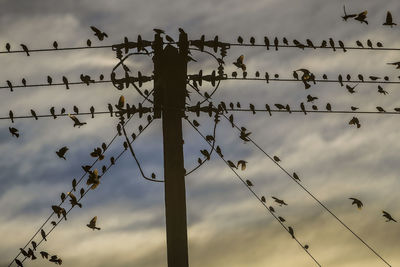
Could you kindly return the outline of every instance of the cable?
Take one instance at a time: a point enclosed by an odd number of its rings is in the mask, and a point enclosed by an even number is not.
[[[285,109],[286,110],[274,109],[269,110],[263,109],[254,109],[254,112],[258,112],[285,113],[305,113],[303,112],[310,113],[318,113],[339,114],[370,114],[391,115],[400,115],[400,112],[384,111],[386,112],[370,111],[355,111],[335,110],[330,110],[332,111],[324,110],[290,110],[290,112],[289,112]],[[252,109],[248,109],[240,108],[242,109],[236,108],[232,109],[228,108],[227,111],[230,112],[238,112],[242,111],[247,112],[252,112],[253,110]]]
[[[78,50],[93,49],[112,48],[112,45],[100,45],[98,46],[86,46],[74,47],[56,48],[58,49],[53,48],[35,49],[28,49],[28,51],[29,53],[34,52],[57,52],[69,50]],[[22,50],[12,50],[8,51],[0,51],[0,54],[7,54],[22,53],[26,53],[26,51]]]
[[[42,118],[53,118],[54,116],[58,117],[64,117],[70,115],[68,114],[62,113],[64,114],[56,114],[53,116],[54,115],[49,114],[43,115],[38,115],[35,117]],[[77,114],[70,114],[74,116],[79,116],[92,115],[92,114],[91,112],[81,112]],[[14,116],[13,119],[17,119],[32,118],[36,118],[33,116],[25,115],[27,116]],[[110,112],[108,111],[97,111],[99,112],[94,112],[93,114],[96,115],[110,114]],[[11,120],[11,118],[9,117],[0,117],[0,120]],[[118,112],[114,112],[112,113],[116,113]]]
[[[279,219],[268,207],[254,191],[254,190],[247,185],[245,181],[228,163],[222,156],[217,153],[219,156],[225,163],[235,174],[240,180],[257,199],[269,212],[280,224],[289,234],[289,230]],[[301,243],[294,235],[292,236],[296,241],[302,248],[313,260],[318,266],[322,266]],[[203,134],[186,118],[185,118],[189,123],[199,134],[207,143],[211,146],[208,142]]]
[[[48,83],[45,83],[41,84],[34,84],[20,85],[12,86],[11,88],[8,86],[0,86],[0,90],[9,89],[12,91],[14,89],[22,88],[41,87],[61,86],[66,86],[66,84],[64,83],[54,83],[50,84]],[[110,83],[113,81],[109,80],[98,80],[96,81],[90,82],[88,86],[91,84]],[[87,85],[87,83],[82,81],[83,82],[68,82],[68,85],[83,85],[83,84]]]
[[[55,229],[64,218],[65,217],[61,217],[58,222],[54,225],[53,226],[49,232],[47,232],[46,237]],[[142,131],[138,133],[137,137],[139,137],[145,130],[153,121],[152,119],[143,129]],[[87,190],[85,192],[78,200],[78,202],[90,191],[90,187],[92,186],[88,186]],[[125,153],[126,149],[125,149],[120,152],[120,154],[115,158],[115,162]],[[104,176],[107,172],[114,164],[110,163],[110,164],[102,175],[101,178],[104,177]],[[13,260],[9,265],[9,267],[10,267],[15,260],[21,253],[21,251]],[[44,239],[42,238],[37,244],[37,248],[42,243]],[[74,207],[73,205],[66,213],[67,216]],[[33,237],[24,248],[32,241],[34,237]],[[44,223],[43,226],[39,229],[37,233],[42,229],[43,229]],[[22,260],[22,264],[26,259],[27,257],[26,257]],[[136,139],[134,139],[129,143],[133,143]],[[97,162],[98,159],[97,158],[95,162]],[[49,218],[55,213],[53,212],[51,216]],[[116,134],[115,138],[117,136]],[[92,167],[94,165],[93,163]],[[48,218],[47,222],[49,220]]]

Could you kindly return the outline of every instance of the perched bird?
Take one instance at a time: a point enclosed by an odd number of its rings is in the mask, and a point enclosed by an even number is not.
[[[316,49],[316,48],[313,43],[310,39],[307,39],[306,42],[309,47]]]
[[[97,217],[96,215],[95,217],[93,217],[90,221],[88,225],[87,223],[87,227],[91,228],[94,232],[95,229],[99,230],[102,228],[96,227]]]
[[[255,111],[255,106],[254,105],[250,103],[249,106],[249,107],[253,114],[257,113]]]
[[[388,92],[383,89],[379,84],[378,87],[378,92],[384,95],[388,94]]]
[[[21,44],[21,46],[24,52],[26,52],[27,56],[30,56],[28,47],[24,44]]]
[[[267,49],[268,50],[269,50],[270,44],[270,42],[267,36],[265,36],[264,39],[264,43]]]
[[[352,106],[351,105],[351,110],[354,111],[358,110],[359,108]]]
[[[285,109],[285,106],[281,104],[273,104],[280,110]]]
[[[240,135],[240,139],[241,139],[245,142],[247,142],[251,140],[248,138],[251,133],[252,132],[247,132],[247,134],[245,129],[243,130],[242,128]]]
[[[91,189],[93,189],[97,188],[97,187],[100,183],[99,177],[98,175],[98,171],[96,168],[93,172],[89,172],[89,177],[86,184],[89,185],[91,185]]]
[[[58,118],[57,117],[55,114],[55,109],[56,108],[52,107],[50,108],[50,112],[54,119]]]
[[[362,82],[364,82],[364,79],[363,75],[359,74],[358,75],[358,79]]]
[[[287,206],[287,203],[284,202],[284,200],[282,200],[273,196],[272,197],[276,203],[278,203],[281,207],[283,205]]]
[[[299,177],[295,171],[293,174],[293,178],[297,180],[301,181]]]
[[[255,39],[256,38],[252,37],[250,39],[250,44],[253,45],[255,44]]]
[[[332,104],[328,103],[326,105],[326,110],[331,111],[332,110],[331,105]]]
[[[60,112],[60,114],[65,114],[65,110],[66,112],[65,108],[62,108]]]
[[[241,160],[239,160],[237,164],[238,169],[240,165],[241,166],[241,170],[244,171],[246,168],[247,161]]]
[[[75,114],[79,114],[79,110],[77,106],[74,105],[73,110],[75,113]]]
[[[93,35],[97,36],[100,41],[103,41],[106,36],[107,39],[108,35],[106,33],[101,31],[97,28],[93,26],[90,26],[90,27],[94,32],[95,34]]]
[[[65,154],[68,150],[68,147],[65,146],[61,148],[57,151],[56,150],[56,154],[59,155],[57,156],[64,159],[65,160],[66,160],[65,155]]]
[[[289,45],[288,41],[286,37],[283,37],[283,43],[288,46]]]
[[[265,105],[267,112],[268,112],[271,117],[272,115],[271,110],[269,105],[267,104]]]
[[[279,42],[278,38],[276,37],[275,36],[274,42],[275,50],[277,51],[278,50]]]
[[[310,95],[307,95],[307,102],[313,102],[313,101],[318,99],[318,97],[314,97]]]
[[[291,114],[291,110],[289,105],[288,103],[285,107],[289,114]]]
[[[386,222],[392,221],[397,222],[388,212],[384,211],[382,211],[383,215],[382,216],[386,218],[387,218]]]
[[[329,43],[331,46],[334,52],[335,51],[336,51],[334,40],[331,38],[329,38]]]
[[[80,74],[80,78],[82,82],[86,84],[88,87],[90,83],[94,83],[96,82],[92,79],[91,78],[89,75],[86,75]]]
[[[261,199],[262,202],[266,203],[266,199],[265,196],[262,196]]]
[[[381,77],[373,76],[369,76],[370,80],[375,81],[379,79],[381,79]]]
[[[271,206],[270,205],[269,209],[271,212],[275,212],[274,208]]]
[[[396,66],[396,69],[400,69],[400,61],[397,62],[387,63],[388,65],[392,65]]]
[[[243,70],[241,71],[246,71],[246,66],[243,62],[244,58],[244,55],[242,55],[236,60],[237,61],[232,63],[238,68],[240,68]]]
[[[26,87],[26,79],[24,78],[22,78],[22,81],[21,81],[24,87],[25,85]]]
[[[36,112],[32,109],[31,108],[31,113],[35,120],[39,120],[38,119]]]
[[[372,50],[373,46],[373,45],[370,39],[368,39],[367,42],[367,46],[371,48]]]
[[[343,5],[344,15],[343,17],[342,15],[342,19],[345,21],[347,21],[347,19],[356,17],[358,15],[354,14],[347,14],[345,10],[345,5]]]
[[[11,92],[13,92],[13,87],[12,83],[8,80],[6,82],[8,87],[9,87]]]
[[[88,123],[84,122],[80,122],[78,118],[76,116],[68,114],[68,115],[74,122],[74,123],[73,127],[78,126],[78,128],[79,128],[84,125]]]
[[[297,80],[299,80],[299,77],[297,72],[295,71],[293,71],[293,77]]]
[[[239,44],[243,44],[243,39],[240,35],[237,39],[237,41]]]
[[[68,80],[64,75],[62,78],[64,85],[65,83],[66,89],[69,89],[69,84]]]
[[[343,49],[343,53],[344,52],[348,51],[346,50],[344,44],[340,39],[338,42],[340,47]]]
[[[41,255],[43,259],[48,259],[49,253],[45,252],[46,251],[41,251],[40,254]]]
[[[28,257],[28,253],[22,248],[20,248],[20,251],[23,256]]]
[[[355,86],[351,87],[350,85],[346,85],[346,90],[347,88],[348,92],[352,94],[356,92],[354,89],[359,85],[357,83]]]
[[[44,230],[42,228],[41,231],[40,230],[42,238],[46,241],[47,241],[46,236],[46,234]]]
[[[289,232],[293,239],[294,237],[295,239],[294,232],[293,228],[289,226],[288,229]]]
[[[353,117],[349,122],[348,124],[351,125],[356,125],[358,129],[359,128],[361,127],[361,126],[357,117]]]
[[[19,267],[23,267],[23,265],[20,260],[16,259],[15,258],[15,262]]]
[[[91,47],[91,43],[92,44],[90,39],[87,39],[86,43],[88,47]]]
[[[390,11],[388,11],[386,16],[386,20],[383,24],[383,25],[393,27],[394,25],[398,25],[395,23],[393,23],[393,21],[392,16]]]
[[[300,107],[302,111],[303,111],[306,116],[307,114],[307,113],[303,102],[301,102]]]
[[[75,195],[71,192],[68,193],[68,194],[70,198],[70,202],[72,206],[73,207],[77,205],[78,207],[82,208],[82,204],[78,202],[78,201]]]
[[[58,49],[58,45],[57,41],[54,41],[53,44],[54,49]]]
[[[253,186],[253,184],[250,180],[246,180],[247,187],[248,185],[249,187]]]
[[[227,162],[229,166],[229,167],[233,168],[238,169],[234,163],[232,161],[228,160],[227,161]]]
[[[283,217],[279,216],[278,215],[278,219],[282,222],[285,222],[286,221]]]
[[[15,136],[17,139],[20,135],[19,132],[17,131],[19,130],[13,127],[9,127],[9,130],[12,136]]]
[[[366,11],[364,11],[360,13],[355,17],[354,18],[355,20],[360,21],[361,25],[363,23],[368,24],[368,21],[366,21],[367,14],[368,12]]]
[[[9,43],[6,43],[6,47],[5,45],[7,51],[10,52],[11,47]]]
[[[382,107],[378,106],[375,108],[380,112],[386,112]]]
[[[322,48],[326,48],[327,46],[327,42],[328,41],[324,40],[321,42],[321,46],[320,47]]]
[[[363,207],[363,203],[358,199],[354,198],[350,198],[348,199],[353,200],[352,205],[357,205],[358,209],[361,209]]]
[[[72,180],[72,191],[76,191],[77,182],[75,178]]]
[[[54,226],[56,226],[58,224],[54,221],[53,221],[50,223]]]
[[[358,40],[356,41],[356,45],[362,48],[364,48],[363,44]]]
[[[279,157],[277,156],[275,156],[273,157],[274,161],[279,162],[281,161]]]
[[[95,110],[93,106],[90,107],[91,117],[94,118],[94,114]]]
[[[9,117],[12,123],[14,123],[14,115],[12,110],[10,110],[9,113]]]
[[[111,104],[109,102],[108,105],[108,109],[110,113],[111,118],[113,115],[113,108]]]

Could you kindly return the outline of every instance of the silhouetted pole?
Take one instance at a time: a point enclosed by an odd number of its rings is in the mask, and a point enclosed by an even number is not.
[[[167,244],[168,267],[188,267],[187,221],[186,214],[185,179],[182,128],[182,117],[184,116],[185,98],[187,75],[187,53],[180,45],[179,53],[176,47],[168,45],[163,50],[161,45],[156,49],[154,59],[155,88],[156,88],[154,97],[155,109],[154,114],[156,118],[162,116],[163,136],[164,161],[165,197],[166,226]],[[156,40],[161,37],[156,35]]]

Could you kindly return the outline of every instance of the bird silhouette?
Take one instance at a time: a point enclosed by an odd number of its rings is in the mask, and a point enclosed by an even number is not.
[[[357,117],[353,117],[349,122],[348,124],[351,125],[356,125],[358,129],[359,128],[361,127],[361,123],[360,125],[358,118]]]
[[[75,113],[75,114],[79,114],[79,108],[78,107],[74,105],[73,110]]]
[[[83,188],[81,188],[80,191],[80,196],[83,197],[85,193],[85,189]]]
[[[21,46],[23,50],[27,55],[28,56],[30,56],[28,47],[24,44],[21,44]]]
[[[87,39],[86,43],[88,47],[91,47],[91,43],[92,44],[90,39]]]
[[[78,201],[75,195],[71,192],[68,193],[68,194],[70,198],[70,202],[72,206],[73,207],[77,205],[78,206],[81,208],[82,208],[82,204],[78,202]]]
[[[375,81],[379,79],[381,79],[381,77],[375,76],[369,76],[370,80]]]
[[[239,44],[243,44],[243,38],[240,36],[238,36],[237,41]]]
[[[354,198],[350,198],[348,199],[353,200],[352,205],[357,205],[358,209],[361,209],[363,207],[363,203],[358,199]]]
[[[297,72],[295,71],[293,71],[293,77],[297,80],[299,80],[299,77]]]
[[[327,42],[328,41],[324,40],[321,42],[321,46],[320,47],[322,48],[326,48],[327,46]]]
[[[344,15],[343,17],[342,15],[342,19],[345,21],[347,21],[347,19],[356,17],[358,15],[354,14],[347,14],[345,9],[345,5],[343,5]]]
[[[57,151],[56,150],[56,154],[57,154],[59,158],[64,158],[62,159],[66,160],[65,155],[68,150],[69,150],[68,147],[65,146],[61,148]]]
[[[291,114],[291,110],[289,105],[288,103],[285,107],[289,114]]]
[[[56,226],[58,224],[54,221],[53,221],[50,223],[54,226]]]
[[[302,111],[303,111],[306,116],[307,114],[304,103],[302,102],[301,101],[300,107]]]
[[[249,107],[253,114],[257,113],[255,111],[255,106],[254,105],[250,103],[249,106]]]
[[[266,199],[265,196],[262,196],[261,199],[262,202],[265,203],[266,203]]]
[[[38,259],[37,258],[34,253],[32,249],[30,247],[28,250],[28,257],[31,257],[32,260]]]
[[[18,129],[17,129],[13,127],[9,127],[9,130],[12,136],[16,136],[14,137],[19,138],[20,135]]]
[[[244,58],[244,55],[242,55],[238,58],[237,58],[236,62],[233,62],[234,65],[238,68],[242,69],[243,72],[246,71],[246,66],[243,62]]]
[[[360,13],[355,17],[354,18],[355,20],[360,21],[361,25],[363,23],[368,24],[368,21],[366,21],[367,14],[368,12],[366,11],[364,11]]]
[[[267,49],[268,50],[269,50],[270,44],[270,42],[267,36],[265,36],[264,39],[264,43]]]
[[[110,116],[113,117],[113,108],[111,104],[109,102],[108,104],[108,109],[110,113]]]
[[[242,171],[244,171],[245,170],[247,165],[246,166],[247,162],[248,161],[240,160],[239,160],[237,164],[238,169],[240,165]]]
[[[270,205],[269,209],[271,212],[275,212],[275,209],[271,206]]]
[[[26,79],[24,78],[22,78],[22,81],[21,81],[24,87],[26,87]]]
[[[250,43],[251,45],[255,45],[255,38],[253,37],[250,38]]]
[[[91,78],[89,75],[86,75],[80,74],[80,78],[82,82],[86,84],[88,87],[90,83],[94,83],[96,82],[92,79]]]
[[[58,45],[57,41],[54,41],[53,44],[53,48],[57,50],[58,49]]]
[[[281,104],[274,104],[275,106],[276,107],[280,110],[285,109],[285,106]]]
[[[96,215],[95,217],[93,217],[90,221],[88,225],[87,223],[87,227],[91,228],[94,232],[95,228],[96,230],[100,230],[102,228],[96,227],[97,217]]]
[[[55,114],[55,109],[56,108],[52,107],[50,108],[50,112],[54,119],[58,118],[57,117]]]
[[[394,23],[393,22],[392,15],[390,11],[387,12],[385,23],[384,21],[383,25],[393,27],[393,26],[398,24]]]
[[[68,80],[64,75],[62,78],[64,85],[65,83],[66,89],[69,89],[69,84]]]
[[[271,117],[272,115],[271,110],[269,105],[267,104],[265,105],[267,112],[268,112]]]
[[[80,122],[78,118],[76,116],[69,114],[68,115],[74,122],[74,123],[73,127],[78,126],[78,128],[79,128],[84,125],[88,123],[84,122]]]
[[[351,105],[351,110],[354,111],[358,110],[359,108],[352,106]]]
[[[294,39],[293,42],[295,46],[299,48],[304,50],[305,46],[305,45],[298,41],[299,40]]]
[[[378,92],[384,95],[388,94],[388,92],[383,89],[379,84],[378,87]]]
[[[98,171],[96,168],[95,171],[94,169],[92,173],[90,170],[89,175],[89,177],[86,184],[89,185],[91,185],[91,189],[95,189],[100,183],[99,177],[98,175]]]
[[[386,222],[392,221],[397,222],[388,212],[384,211],[382,211],[383,215],[381,215],[387,219]]]
[[[397,112],[400,112],[400,108],[395,108],[393,109]]]
[[[245,142],[247,142],[251,140],[247,137],[252,133],[250,132],[246,133],[246,130],[241,130],[240,136],[240,140],[241,139]]]
[[[292,227],[290,226],[289,225],[288,230],[289,232],[293,239],[294,237],[295,239],[294,232],[294,231]]]
[[[293,172],[293,178],[299,181],[301,181],[299,177],[296,172]]]
[[[350,74],[347,74],[346,77],[347,81],[350,81],[351,79],[351,78]]]
[[[236,169],[238,169],[234,163],[232,161],[228,160],[227,161],[227,162],[229,166],[230,167]]]
[[[15,259],[15,263],[20,267],[23,267],[23,265],[21,261],[17,259]]]
[[[326,105],[326,110],[331,111],[332,110],[331,105],[332,104],[328,103]]]
[[[93,152],[92,152],[89,154],[93,157],[97,157],[100,159],[98,160],[103,160],[104,158],[104,154],[103,156],[102,151],[100,147],[96,147],[98,148],[95,148]]]
[[[52,77],[48,76],[47,77],[47,81],[50,86],[52,83]]]
[[[329,43],[333,50],[334,51],[336,51],[334,40],[331,38],[329,38]]]
[[[313,101],[318,99],[318,97],[314,97],[310,95],[307,95],[307,102],[313,102]]]
[[[354,89],[359,85],[357,83],[355,86],[351,87],[350,85],[346,85],[346,90],[347,88],[348,92],[352,94],[356,92]]]
[[[278,203],[281,207],[283,205],[287,206],[289,204],[285,203],[285,201],[284,200],[277,198],[273,196],[272,197],[276,203]]]
[[[279,157],[277,156],[273,156],[274,161],[279,162],[281,161]]]
[[[376,45],[377,47],[382,48],[383,46],[384,45],[380,42],[377,42]]]
[[[40,254],[41,255],[43,259],[48,259],[49,253],[45,252],[46,251],[41,251]]]
[[[44,230],[42,228],[41,231],[40,230],[42,238],[46,241],[47,241],[46,236],[46,234]]]
[[[94,114],[95,110],[93,106],[90,107],[91,117],[94,118]]]
[[[248,185],[249,187],[253,186],[253,184],[250,180],[246,180],[247,187]]]
[[[8,88],[9,86],[10,91],[13,92],[13,87],[12,83],[8,80],[6,81]]]
[[[75,191],[76,191],[77,182],[75,178],[72,180],[72,190]]]
[[[378,106],[375,108],[380,112],[386,112],[382,107]]]
[[[11,47],[9,43],[6,43],[6,47],[5,45],[7,51],[10,52]]]
[[[288,41],[286,37],[283,37],[283,43],[288,46],[289,45]]]
[[[93,26],[90,26],[90,27],[93,31],[95,36],[101,41],[103,41],[106,36],[107,39],[108,35],[104,32],[103,32],[97,28]]]
[[[310,39],[306,39],[306,42],[309,48],[310,47],[316,49],[316,48],[313,43]]]
[[[286,221],[283,217],[279,216],[278,215],[278,219],[282,222],[285,222]]]
[[[274,42],[275,49],[277,52],[278,49],[279,41],[277,37],[275,37]]]
[[[358,40],[356,41],[356,45],[362,48],[364,48],[363,44]]]
[[[344,52],[348,51],[346,50],[344,44],[340,39],[338,42],[340,47],[343,49],[343,53]]]
[[[372,50],[373,46],[372,41],[369,39],[367,41],[367,46],[371,48]]]
[[[28,257],[29,257],[27,252],[22,248],[20,248],[20,251],[23,256]]]
[[[14,123],[14,115],[12,110],[10,110],[9,113],[9,117],[12,123]]]

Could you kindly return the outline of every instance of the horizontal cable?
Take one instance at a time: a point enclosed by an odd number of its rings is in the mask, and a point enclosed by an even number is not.
[[[286,110],[280,109],[273,109],[269,110],[263,109],[254,109],[254,112],[262,112],[281,113],[303,113],[304,115],[304,112],[309,113],[320,113],[341,114],[369,114],[390,115],[400,115],[400,111],[395,112],[391,111],[380,112],[378,111],[359,111],[333,110],[330,111],[326,110],[290,110],[290,112]],[[242,111],[247,112],[253,112],[253,110],[251,109],[244,109],[236,108],[232,109],[228,108],[227,111],[230,112],[238,112]]]
[[[66,84],[64,83],[50,83],[52,84],[47,83],[43,83],[41,84],[36,84],[18,85],[13,86],[12,84],[12,89],[10,88],[10,86],[0,86],[0,90],[3,89],[8,89],[12,90],[13,89],[20,88],[42,87],[61,86],[66,86]],[[89,85],[87,83],[82,81],[83,82],[68,82],[68,85],[86,85],[88,86],[90,85],[93,84],[110,83],[113,81],[109,80],[99,80],[88,83]]]
[[[344,80],[341,82],[344,84],[349,83],[370,84],[400,84],[400,81],[384,81],[372,80],[368,81],[352,80]],[[264,78],[251,77],[241,78],[237,77],[239,78],[227,77],[229,78],[224,78],[220,80],[228,80],[249,81],[262,81],[266,82],[267,80]],[[268,82],[272,81],[273,82],[298,82],[303,84],[302,80],[292,79],[272,78],[268,78]],[[340,80],[330,79],[315,79],[316,84],[317,83],[336,83],[341,84]],[[311,84],[313,82],[311,81],[307,81]]]
[[[100,45],[98,46],[88,46],[70,47],[60,48],[60,47],[56,49],[54,48],[34,49],[28,49],[28,51],[29,53],[34,52],[32,53],[39,52],[55,52],[71,50],[78,50],[97,49],[108,48],[112,48],[112,45]],[[7,54],[22,53],[26,53],[26,51],[22,50],[12,50],[8,51],[0,51],[0,54]]]

